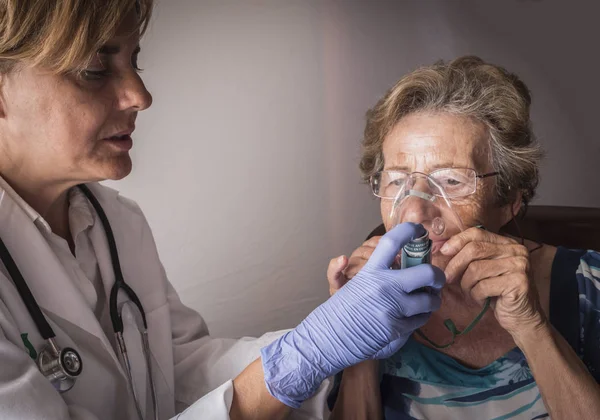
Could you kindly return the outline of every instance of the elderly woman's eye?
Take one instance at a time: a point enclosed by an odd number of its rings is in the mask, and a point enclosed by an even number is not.
[[[449,178],[449,179],[446,180],[446,184],[452,186],[456,186],[462,184],[462,182],[458,180]]]

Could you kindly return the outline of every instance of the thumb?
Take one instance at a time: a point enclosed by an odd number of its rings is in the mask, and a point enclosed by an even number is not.
[[[413,239],[423,235],[425,231],[422,225],[406,222],[398,225],[393,228],[384,235],[380,239],[368,262],[371,265],[380,268],[389,268],[400,251],[403,246]]]
[[[341,288],[348,280],[343,272],[348,265],[348,258],[344,255],[338,257],[331,260],[328,267],[327,272],[327,277],[329,285],[330,293],[331,295]]]

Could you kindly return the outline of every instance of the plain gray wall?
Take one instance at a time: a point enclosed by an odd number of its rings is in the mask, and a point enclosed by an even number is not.
[[[154,107],[140,115],[133,154],[135,171],[122,182],[108,183],[139,202],[150,221],[169,276],[185,303],[201,312],[215,336],[256,335],[268,330],[292,327],[328,296],[325,272],[329,258],[352,251],[379,222],[378,205],[360,179],[357,164],[365,111],[402,75],[420,65],[465,54],[478,54],[519,74],[534,92],[533,121],[548,155],[543,167],[538,203],[600,207],[599,168],[600,145],[596,131],[599,93],[597,8],[594,1],[528,0],[477,1],[473,0],[406,1],[246,0],[233,1],[161,0],[144,43],[141,59],[145,81],[154,95]]]

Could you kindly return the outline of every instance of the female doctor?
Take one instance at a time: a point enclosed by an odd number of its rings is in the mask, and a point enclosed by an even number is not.
[[[130,150],[137,113],[151,106],[151,98],[136,70],[140,38],[151,14],[153,0],[3,0],[0,4],[0,257],[0,419],[193,419],[308,418],[324,418],[328,376],[363,360],[390,356],[440,305],[435,293],[410,292],[428,285],[427,291],[442,287],[444,274],[428,265],[402,271],[388,270],[397,252],[408,240],[423,233],[418,225],[402,224],[385,236],[364,269],[338,293],[314,311],[294,330],[266,335],[256,340],[211,339],[202,317],[182,304],[166,277],[149,227],[138,205],[96,182],[125,177],[131,170]]]

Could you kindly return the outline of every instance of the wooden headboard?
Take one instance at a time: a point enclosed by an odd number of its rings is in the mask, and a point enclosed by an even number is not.
[[[518,222],[524,237],[551,245],[561,245],[569,248],[588,249],[600,250],[600,208],[569,207],[557,206],[530,206],[524,218]],[[510,223],[504,229],[508,234],[519,236],[514,223]]]
[[[525,238],[556,246],[561,245],[568,248],[600,250],[600,208],[567,207],[561,206],[538,206],[534,205],[529,207],[524,218],[518,220],[519,226]],[[509,223],[502,231],[515,236],[519,236],[518,232],[514,223]],[[384,226],[380,225],[372,231],[369,237],[384,234],[385,230]]]

